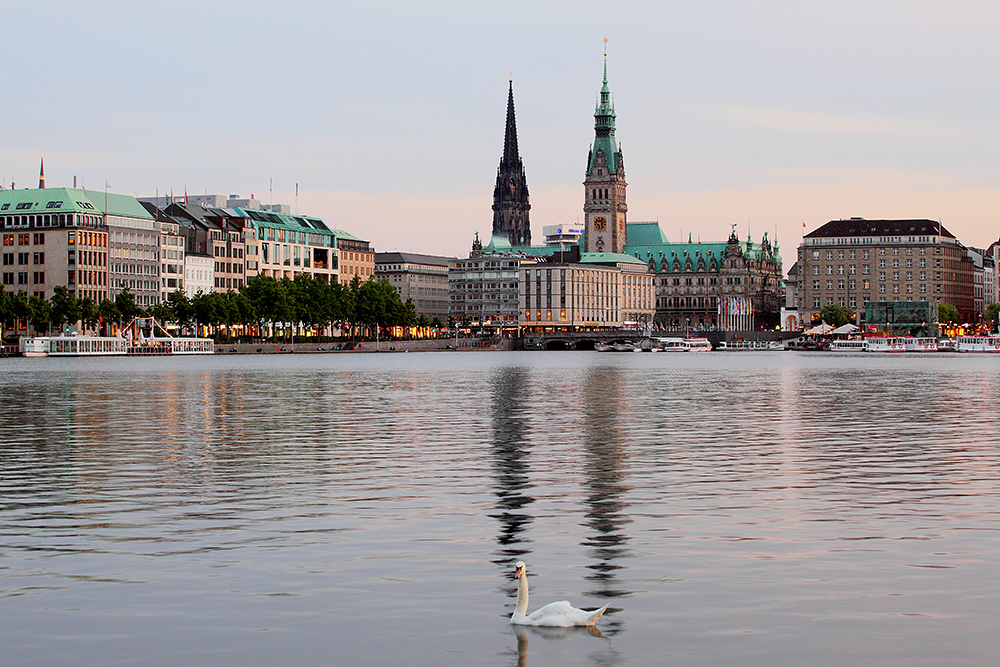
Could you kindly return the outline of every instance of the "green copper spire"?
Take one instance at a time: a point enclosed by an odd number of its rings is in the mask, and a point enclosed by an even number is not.
[[[615,138],[615,123],[616,113],[611,98],[611,92],[608,85],[606,39],[605,41],[604,77],[602,87],[599,94],[599,100],[594,113],[595,123],[595,142],[590,154],[587,172],[589,176],[594,168],[596,156],[600,150],[604,153],[610,173],[614,174],[618,172],[619,152]]]

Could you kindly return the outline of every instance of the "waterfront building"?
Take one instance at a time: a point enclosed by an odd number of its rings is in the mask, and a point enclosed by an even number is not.
[[[506,237],[513,246],[531,246],[531,236],[529,214],[530,208],[529,197],[524,168],[518,149],[514,104],[511,79],[509,89],[503,154],[498,167],[494,194],[492,235]]]
[[[237,290],[245,283],[246,277],[245,266],[246,242],[242,216],[232,209],[207,208],[195,204],[172,203],[164,212],[168,215],[185,220],[188,237],[185,252],[197,255],[209,255],[213,257],[213,292],[224,293],[230,290]]]
[[[184,258],[184,293],[190,300],[200,293],[207,294],[214,291],[214,260],[212,255],[194,252],[186,252]]]
[[[55,286],[64,285],[76,298],[89,298],[97,302],[110,297],[109,272],[109,218],[139,216],[152,224],[151,218],[133,198],[107,195],[73,188],[40,188],[17,190],[0,190],[0,237],[3,245],[0,278],[5,289],[11,292],[22,291],[43,298],[51,298]]]
[[[777,245],[771,244],[766,231],[758,244],[749,238],[744,242],[739,240],[734,226],[726,242],[695,242],[690,236],[687,242],[670,243],[656,222],[634,222],[627,226],[628,240],[625,252],[645,262],[656,277],[656,323],[660,328],[678,330],[720,330],[735,331],[773,329],[778,325],[784,295],[782,291],[782,262]]]
[[[182,226],[180,220],[169,216],[150,202],[140,201],[141,204],[153,218],[160,233],[159,245],[160,271],[160,303],[164,302],[169,294],[177,289],[184,291],[186,230]]]
[[[798,312],[798,264],[796,261],[789,270],[783,285],[784,289],[784,304],[781,310],[781,318],[780,318],[782,329],[786,331],[798,331],[801,327],[801,323]]]
[[[429,318],[437,317],[446,322],[449,312],[449,264],[456,258],[403,252],[382,252],[375,255],[375,279],[386,279],[393,287],[403,302],[411,301],[417,315],[425,315]]]
[[[802,321],[806,326],[819,319],[822,308],[829,304],[838,304],[862,313],[869,302],[948,302],[958,309],[961,322],[975,323],[974,267],[966,248],[939,222],[928,220],[867,220],[862,217],[831,221],[805,235],[798,249],[799,278],[797,295]]]
[[[612,329],[624,326],[651,323],[655,310],[654,278],[644,262],[628,254],[586,253],[575,257],[576,261],[564,262],[559,254],[549,257],[544,261],[526,263],[519,268],[519,325],[526,330],[540,331],[557,329],[562,330]]]
[[[615,139],[615,122],[616,114],[608,84],[607,69],[607,55],[605,51],[604,78],[594,115],[595,121],[595,139],[589,151],[584,188],[585,201],[584,206],[584,251],[588,253],[622,253],[626,242],[626,183],[622,152]]]
[[[518,289],[519,271],[522,264],[534,263],[536,259],[512,253],[496,253],[491,251],[464,259],[456,259],[449,262],[448,273],[449,315],[461,324],[470,325],[499,332],[516,330],[518,324],[519,304],[519,293]]]
[[[340,259],[340,279],[343,284],[349,284],[356,275],[364,283],[373,277],[375,269],[375,250],[370,247],[370,243],[342,230],[333,230]]]
[[[246,273],[248,278],[256,275],[292,279],[301,272],[329,283],[338,280],[340,267],[336,233],[319,218],[264,210],[238,208],[233,211],[242,222],[246,239]]]
[[[109,295],[112,300],[127,289],[134,295],[136,304],[144,308],[159,303],[161,291],[160,284],[160,231],[152,216],[134,197],[104,192],[90,197],[104,213],[108,223],[109,283]]]
[[[976,318],[969,323],[977,324],[981,323],[984,317],[986,307],[993,302],[994,270],[994,261],[991,253],[984,249],[970,247],[966,249],[973,266],[974,305]]]

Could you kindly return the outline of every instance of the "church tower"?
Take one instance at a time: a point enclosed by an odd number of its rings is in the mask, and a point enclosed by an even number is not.
[[[584,251],[621,253],[626,241],[626,184],[622,153],[615,142],[615,121],[616,115],[608,84],[607,69],[607,54],[605,49],[604,78],[595,113],[595,140],[590,150],[585,181],[585,201],[584,208],[585,240]]]
[[[524,170],[518,149],[514,104],[511,78],[509,89],[504,146],[504,151],[498,168],[493,205],[493,236],[506,236],[512,246],[531,245],[531,237],[529,215],[530,205]]]

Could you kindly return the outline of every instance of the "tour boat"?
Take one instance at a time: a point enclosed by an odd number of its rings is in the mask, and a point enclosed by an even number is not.
[[[957,337],[955,340],[955,350],[958,352],[975,352],[1000,353],[1000,336],[995,335],[993,336],[969,336]]]
[[[843,339],[831,341],[829,348],[830,351],[845,352],[864,352],[867,348],[867,344],[865,340],[861,339]]]
[[[785,349],[782,342],[778,341],[737,340],[739,341],[721,341],[717,349],[721,351],[773,351]]]
[[[657,346],[660,351],[667,352],[686,352],[690,351],[690,345],[682,338],[657,338]]]
[[[867,352],[884,353],[901,353],[906,351],[903,337],[866,337]]]
[[[904,347],[907,352],[938,352],[938,343],[936,337],[904,337]]]
[[[693,338],[686,338],[684,341],[688,347],[689,351],[694,352],[707,352],[712,350],[711,342],[707,338],[701,337],[695,337]]]
[[[39,336],[20,339],[20,353],[26,357],[61,356],[125,356],[214,354],[214,341],[209,338],[166,338],[147,341],[141,344],[130,345],[127,339],[119,337],[103,337],[81,335],[77,336]]]
[[[22,356],[29,357],[40,357],[48,355],[49,343],[50,337],[22,337],[19,342],[19,350]]]

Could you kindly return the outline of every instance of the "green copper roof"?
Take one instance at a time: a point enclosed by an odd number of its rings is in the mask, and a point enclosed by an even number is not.
[[[647,245],[658,245],[670,243],[667,238],[659,226],[658,222],[628,222],[626,232],[627,239],[626,244]]]
[[[644,265],[647,263],[631,255],[623,253],[582,253],[580,263],[597,264],[631,264]]]
[[[619,151],[615,139],[615,120],[616,114],[612,100],[607,77],[607,60],[605,54],[604,75],[603,84],[599,94],[599,100],[594,113],[595,123],[595,140],[590,153],[588,161],[587,175],[590,176],[594,168],[598,153],[602,152],[605,156],[610,174],[618,174],[618,155]]]
[[[680,260],[682,268],[687,258],[691,258],[693,264],[697,267],[698,257],[704,257],[707,264],[713,257],[721,261],[729,242],[691,242],[669,243],[661,231],[658,232],[663,241],[657,239],[653,226],[659,231],[658,223],[641,222],[643,223],[627,223],[626,233],[627,241],[623,251],[648,263],[652,258],[659,268],[662,259],[666,259],[671,267],[675,258]],[[760,259],[764,254],[764,244],[748,241],[739,241],[740,248],[744,254],[754,259]],[[772,246],[774,260],[780,264],[781,260],[778,247]],[[766,232],[762,241],[768,240]],[[634,224],[638,229],[633,229]]]
[[[233,209],[242,216],[251,220],[259,227],[291,230],[330,236],[335,236],[334,232],[328,228],[321,219],[308,216],[304,216],[251,209],[237,208]]]
[[[45,189],[0,190],[0,214],[77,213],[104,214],[114,216],[153,220],[148,211],[132,196],[70,188],[43,188]]]

